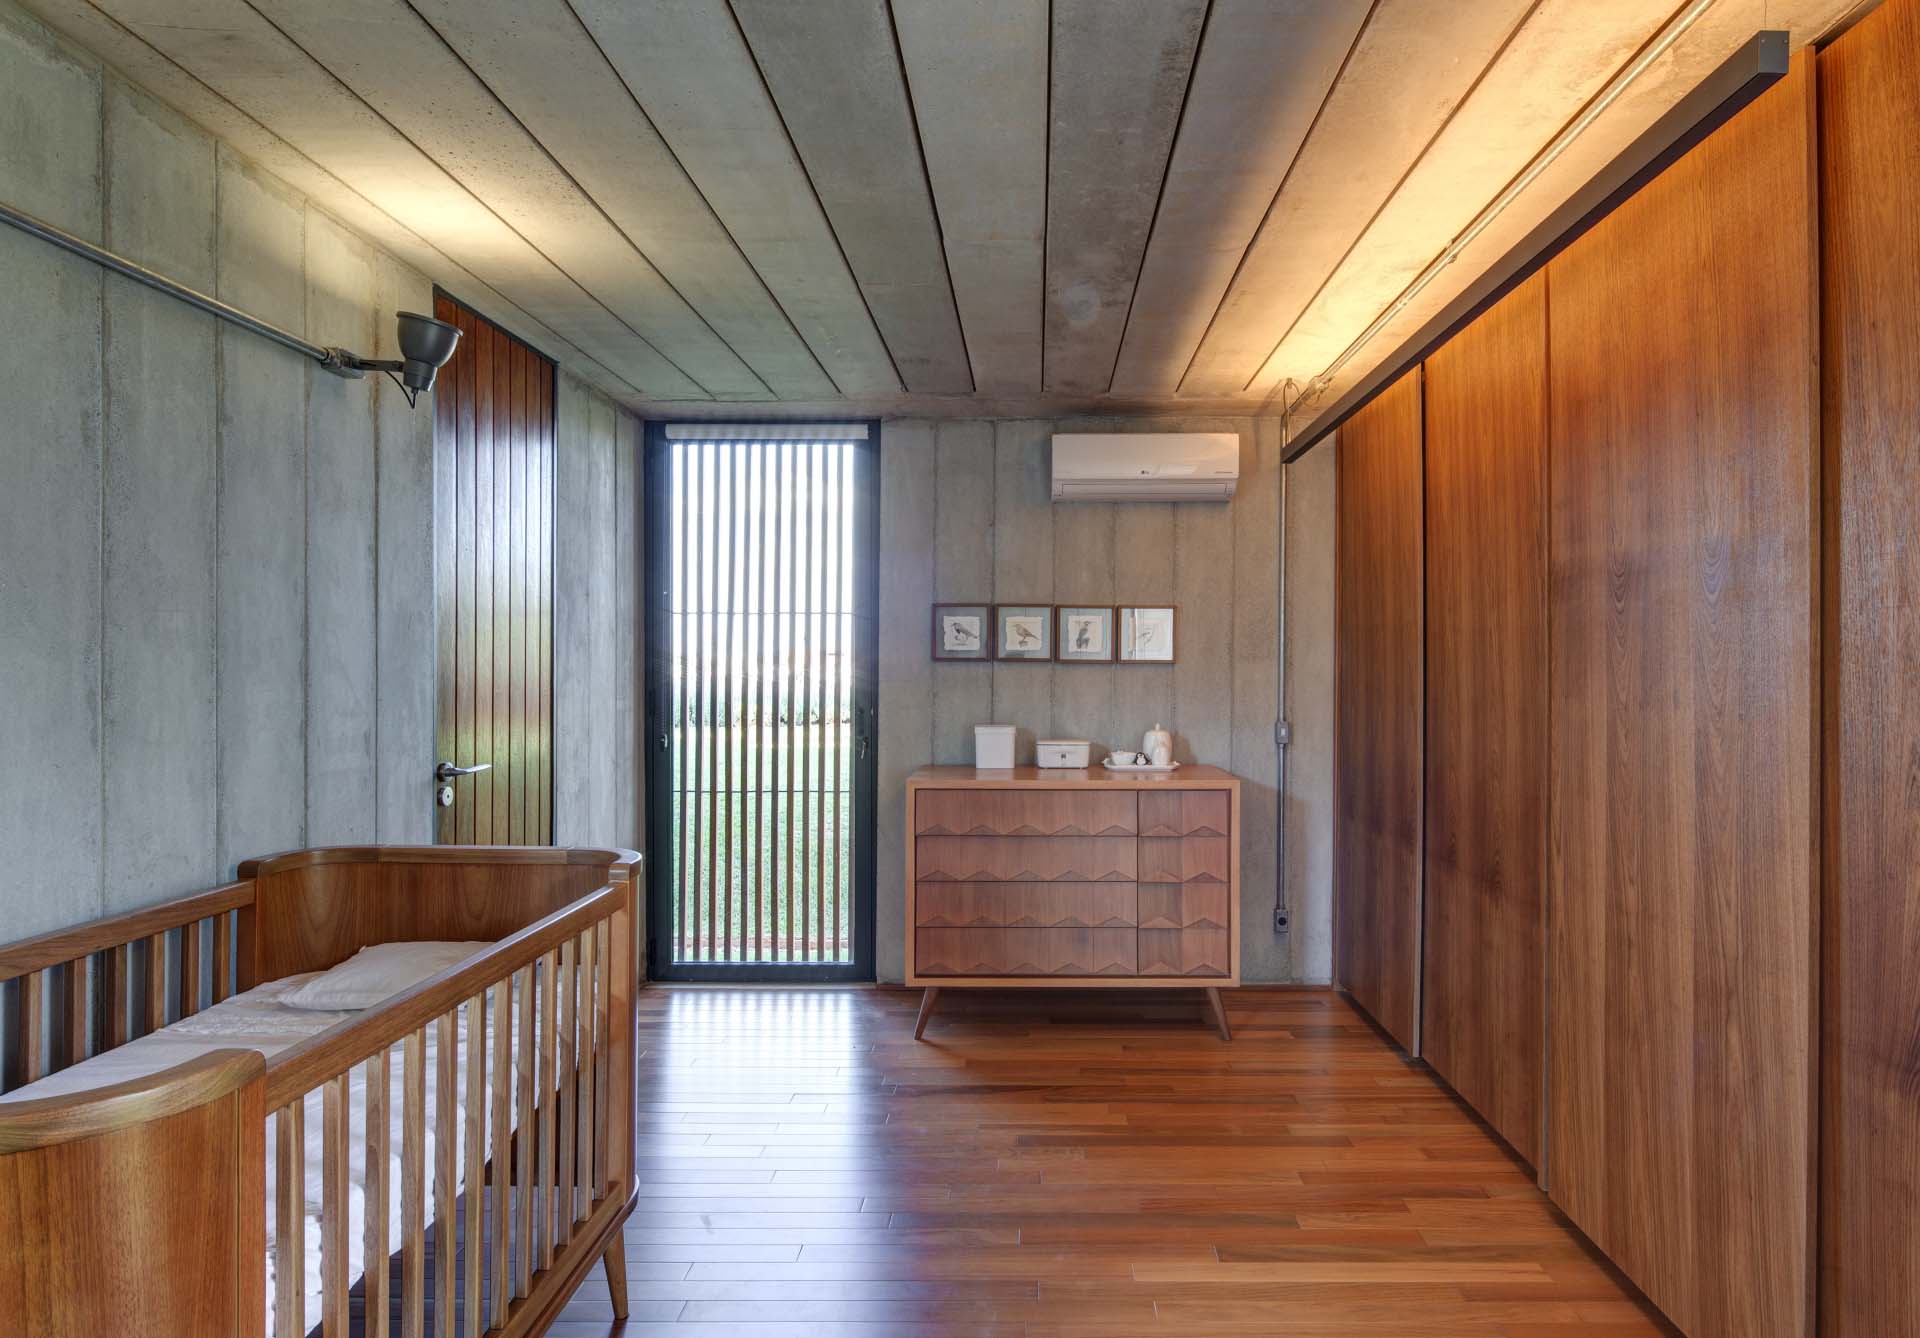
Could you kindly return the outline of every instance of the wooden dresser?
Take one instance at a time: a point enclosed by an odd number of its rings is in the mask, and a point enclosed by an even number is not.
[[[1166,775],[1124,775],[1103,770],[924,768],[908,778],[906,983],[926,988],[915,1036],[924,1029],[940,989],[952,987],[1192,987],[1204,989],[1222,1035],[1228,1034],[1217,988],[1239,984],[1240,780],[1216,767],[1190,766]]]

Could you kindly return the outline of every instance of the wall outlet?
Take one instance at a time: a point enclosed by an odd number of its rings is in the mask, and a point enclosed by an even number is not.
[[[1290,917],[1287,911],[1281,908],[1276,908],[1274,912],[1274,931],[1276,935],[1284,935],[1288,933],[1290,928]]]

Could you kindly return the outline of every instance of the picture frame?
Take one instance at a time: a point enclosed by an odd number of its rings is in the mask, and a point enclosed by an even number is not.
[[[932,657],[935,661],[988,662],[993,658],[994,609],[988,604],[937,603],[932,606]]]
[[[1173,664],[1176,659],[1176,605],[1154,605],[1150,606],[1121,606],[1118,610],[1116,643],[1119,662],[1133,664]]]
[[[1112,606],[1064,605],[1056,607],[1055,626],[1055,660],[1060,663],[1112,664],[1116,656],[1117,607]]]
[[[1002,661],[1050,661],[1054,660],[1053,606],[1049,604],[1011,604],[994,606],[994,640],[995,658]]]

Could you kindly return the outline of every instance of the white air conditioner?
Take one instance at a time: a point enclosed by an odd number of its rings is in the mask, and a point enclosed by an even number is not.
[[[1052,438],[1052,498],[1056,501],[1151,501],[1228,501],[1234,496],[1238,479],[1240,443],[1237,433],[1099,433],[1095,434],[1055,434]]]

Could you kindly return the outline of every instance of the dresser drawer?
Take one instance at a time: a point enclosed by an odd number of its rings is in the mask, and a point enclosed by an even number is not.
[[[1136,931],[1131,928],[947,928],[923,927],[916,930],[915,971],[922,976],[995,976],[1018,977],[1051,976],[1133,976],[1136,972]]]
[[[1195,883],[1191,884],[1142,884],[1137,889],[1137,923],[1142,929],[1177,930],[1197,927],[1224,930],[1229,927],[1229,889],[1223,885]]]
[[[1229,975],[1231,966],[1229,930],[1222,928],[1195,927],[1183,929],[1141,929],[1138,933],[1138,975],[1145,976],[1205,977]]]
[[[1177,838],[1141,838],[1138,842],[1138,881],[1144,883],[1195,883],[1228,884],[1230,876],[1229,837],[1190,836]]]
[[[1225,837],[1230,835],[1230,796],[1226,791],[1214,790],[1143,791],[1139,797],[1139,833],[1144,837],[1207,836]]]
[[[916,885],[915,920],[920,927],[1131,927],[1137,922],[1136,885],[1128,883],[960,883],[923,882]]]
[[[1139,842],[1133,837],[1029,837],[923,836],[916,838],[915,865],[917,882],[1136,882]]]
[[[921,790],[915,800],[915,835],[968,836],[1132,836],[1138,831],[1136,793],[1075,790]]]

